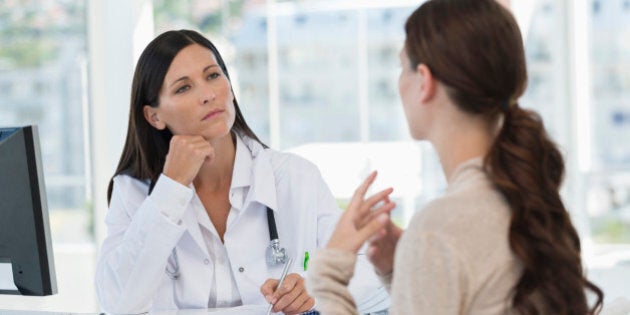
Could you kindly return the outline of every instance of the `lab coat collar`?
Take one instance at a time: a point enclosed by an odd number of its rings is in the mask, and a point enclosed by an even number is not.
[[[257,202],[266,206],[275,212],[277,209],[276,182],[273,169],[270,158],[270,153],[258,142],[242,134],[240,138],[250,154],[251,167],[250,172],[250,189],[246,200],[243,205],[243,209],[247,209],[250,202]],[[239,160],[235,160],[235,173],[237,168],[236,164]],[[242,167],[238,166],[239,170]],[[237,154],[238,156],[238,147]]]
[[[231,190],[237,188],[243,187],[247,187],[251,185],[251,179],[253,159],[252,155],[250,151],[241,138],[241,136],[236,135],[236,141],[235,158],[231,184]]]

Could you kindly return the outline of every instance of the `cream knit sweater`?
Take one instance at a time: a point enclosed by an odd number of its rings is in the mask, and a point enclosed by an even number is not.
[[[391,286],[392,306],[389,314],[511,314],[512,290],[521,274],[522,268],[510,249],[508,242],[508,230],[510,222],[510,211],[502,195],[492,186],[482,168],[482,158],[477,158],[461,164],[451,176],[446,194],[415,214],[397,245],[393,276],[382,278],[384,283]],[[330,249],[322,249],[314,255],[309,272],[307,284],[317,300],[317,309],[323,314],[357,314],[356,306],[346,287],[352,275],[356,258],[353,253]]]

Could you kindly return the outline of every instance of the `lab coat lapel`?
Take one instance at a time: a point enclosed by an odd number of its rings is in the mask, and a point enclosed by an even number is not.
[[[262,204],[277,212],[278,209],[277,204],[275,177],[273,169],[268,152],[264,149],[260,143],[246,137],[243,137],[243,142],[249,149],[252,154],[253,163],[252,164],[252,184],[250,188],[250,192],[243,206],[244,209],[248,209],[250,202],[254,201]]]
[[[242,135],[242,140],[251,155],[249,190],[243,203],[242,212],[240,216],[242,227],[247,228],[247,232],[239,233],[232,236],[232,242],[228,248],[230,255],[231,263],[244,267],[244,273],[237,275],[237,282],[243,304],[261,304],[266,303],[260,292],[260,287],[267,278],[273,277],[277,278],[281,270],[281,266],[268,266],[264,258],[266,249],[269,243],[268,232],[268,225],[266,219],[266,206],[277,212],[277,201],[275,175],[271,159],[271,154],[259,143]]]
[[[187,231],[190,236],[194,241],[202,252],[209,258],[209,253],[202,234],[200,227],[198,218],[198,214],[196,213],[194,203],[198,200],[195,196],[190,202],[187,209],[186,209],[182,218],[182,222],[187,227]],[[194,190],[194,188],[191,184],[190,188]]]

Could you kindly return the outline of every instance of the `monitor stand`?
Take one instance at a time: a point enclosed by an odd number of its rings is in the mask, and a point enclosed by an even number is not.
[[[16,286],[15,286],[13,278],[12,265],[10,262],[0,260],[0,294],[20,294]]]

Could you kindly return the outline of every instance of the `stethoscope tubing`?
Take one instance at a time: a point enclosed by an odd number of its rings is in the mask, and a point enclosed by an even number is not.
[[[277,240],[279,239],[276,225],[275,218],[273,211],[268,206],[267,208],[267,217],[270,240],[270,241]]]

